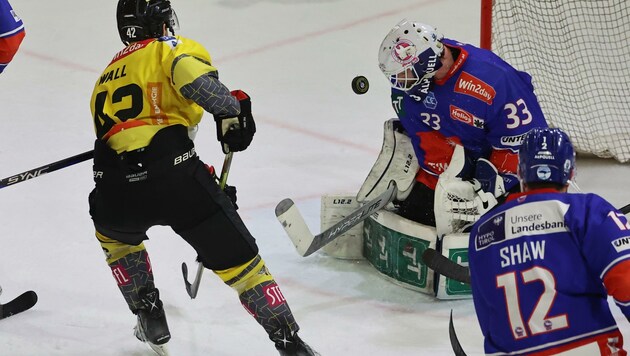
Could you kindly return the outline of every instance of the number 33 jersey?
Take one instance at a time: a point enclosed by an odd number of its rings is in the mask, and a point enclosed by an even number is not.
[[[486,214],[473,226],[469,247],[469,262],[475,308],[485,341],[485,350],[487,355],[551,355],[571,349],[590,355],[627,355],[622,349],[622,339],[608,303],[608,293],[626,317],[630,317],[630,225],[625,216],[600,197],[593,194],[568,194],[542,189],[510,197],[507,202]]]
[[[179,36],[167,36],[132,43],[116,54],[96,82],[91,99],[91,109],[97,138],[106,141],[108,145],[119,153],[133,150],[147,146],[155,133],[164,127],[179,124],[189,127],[197,125],[203,114],[203,109],[192,101],[185,98],[180,94],[181,87],[190,83],[203,74],[218,71],[211,64],[211,58],[202,45],[190,39]]]

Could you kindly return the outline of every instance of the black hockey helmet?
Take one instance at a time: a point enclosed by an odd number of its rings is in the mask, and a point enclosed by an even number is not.
[[[174,35],[179,26],[176,14],[172,8],[169,0],[119,0],[117,8],[117,22],[119,34],[121,39],[124,44],[139,41],[150,38],[158,38],[163,36],[163,24]]]

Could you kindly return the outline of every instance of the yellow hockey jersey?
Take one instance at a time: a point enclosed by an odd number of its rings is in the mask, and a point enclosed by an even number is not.
[[[108,145],[119,153],[138,149],[147,146],[156,132],[167,126],[178,124],[188,127],[197,126],[205,110],[194,102],[183,97],[180,93],[181,86],[189,84],[202,75],[217,70],[211,64],[210,56],[203,46],[193,40],[179,36],[166,36],[132,43],[115,55],[113,59],[96,82],[91,99],[91,109],[97,138],[107,141]]]

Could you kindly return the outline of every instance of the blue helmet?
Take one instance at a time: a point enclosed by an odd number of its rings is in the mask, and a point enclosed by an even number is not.
[[[526,134],[519,152],[518,176],[522,184],[526,184],[539,182],[548,183],[555,183],[563,186],[567,185],[569,180],[573,177],[575,169],[575,154],[573,146],[567,134],[561,130],[556,128],[534,128]]]

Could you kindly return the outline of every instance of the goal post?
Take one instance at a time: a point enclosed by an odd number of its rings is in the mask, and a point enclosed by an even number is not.
[[[627,1],[609,0],[481,0],[481,47],[491,49],[514,67],[532,74],[536,94],[550,126],[561,128],[569,134],[577,151],[583,153],[589,153],[602,157],[613,157],[622,163],[630,161],[630,8]]]

